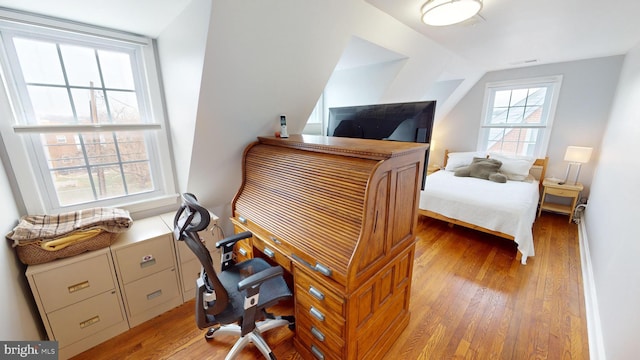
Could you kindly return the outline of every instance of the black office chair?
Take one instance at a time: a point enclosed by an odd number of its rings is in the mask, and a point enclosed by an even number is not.
[[[183,193],[182,198],[183,202],[174,219],[174,232],[175,238],[186,243],[198,258],[202,266],[201,276],[197,279],[196,300],[196,324],[201,329],[210,328],[205,335],[205,339],[211,339],[218,335],[236,335],[240,337],[228,354],[226,359],[233,359],[251,341],[267,359],[276,359],[271,350],[260,334],[267,331],[287,324],[292,330],[295,325],[293,316],[274,316],[265,309],[293,296],[282,276],[283,270],[280,266],[272,266],[262,259],[258,258],[250,259],[236,264],[232,257],[233,247],[237,241],[251,237],[252,232],[243,232],[226,238],[216,243],[216,248],[222,248],[222,268],[219,273],[214,270],[211,255],[200,239],[197,232],[206,229],[210,221],[209,211],[200,205],[193,194]]]

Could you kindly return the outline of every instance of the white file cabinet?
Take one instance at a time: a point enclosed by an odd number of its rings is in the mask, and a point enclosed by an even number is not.
[[[60,359],[66,359],[129,329],[113,263],[109,247],[73,257],[28,267],[26,274],[49,339],[58,341]]]
[[[201,264],[195,255],[183,241],[174,241],[178,264],[183,301],[185,302],[194,298],[195,296],[196,279],[200,276]],[[220,233],[217,230],[216,226],[218,221],[218,217],[210,212],[211,218],[208,228],[198,233],[201,239],[209,250],[213,261],[215,270],[219,272],[221,259],[220,250],[215,247],[215,243],[221,239]],[[173,223],[176,212],[171,212],[160,216],[169,229],[173,232]]]
[[[48,339],[59,342],[59,359],[67,359],[177,306],[195,297],[195,282],[201,269],[199,261],[183,242],[173,240],[173,218],[174,212],[135,221],[129,230],[119,235],[110,247],[43,264],[28,266],[26,275],[47,333]],[[219,238],[214,228],[219,218],[212,214],[210,228],[199,233],[211,253],[216,270],[220,268],[220,251],[214,247]]]
[[[135,221],[128,231],[120,235],[116,241],[111,246],[115,267],[118,274],[118,278],[130,327],[138,325],[181,304],[182,300],[180,289],[172,234],[160,217],[156,216]]]

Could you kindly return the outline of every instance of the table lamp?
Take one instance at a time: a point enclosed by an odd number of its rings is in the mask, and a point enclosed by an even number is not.
[[[577,183],[582,163],[587,163],[590,159],[593,149],[590,147],[568,146],[565,153],[564,160],[569,162],[564,180],[561,184],[567,183],[570,171],[572,165],[577,165],[577,171],[572,185],[578,184]]]

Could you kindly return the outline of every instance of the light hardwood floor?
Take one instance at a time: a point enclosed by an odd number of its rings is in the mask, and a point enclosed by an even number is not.
[[[567,224],[567,216],[543,213],[534,226],[535,255],[523,266],[516,258],[516,248],[513,242],[464,228],[450,227],[443,221],[420,218],[413,276],[410,323],[383,359],[588,359],[589,355],[577,229],[577,224]],[[223,359],[235,340],[230,337],[208,342],[203,337],[204,332],[196,328],[194,317],[194,303],[191,301],[79,355],[73,359]],[[264,336],[278,359],[301,359],[293,347],[293,333],[285,327]],[[260,353],[251,344],[238,359],[261,359]],[[291,303],[274,308],[275,313],[292,313]]]

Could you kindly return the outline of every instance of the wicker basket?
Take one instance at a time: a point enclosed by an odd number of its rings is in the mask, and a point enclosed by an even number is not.
[[[44,250],[38,243],[33,243],[25,245],[20,245],[16,247],[18,257],[23,264],[32,265],[46,263],[57,259],[69,257],[77,255],[87,251],[95,250],[110,246],[111,244],[116,238],[118,234],[109,232],[101,232],[101,233],[92,238],[72,244],[59,250],[53,251]]]

